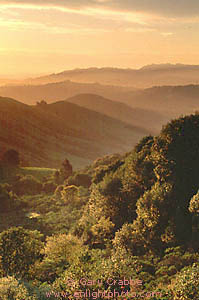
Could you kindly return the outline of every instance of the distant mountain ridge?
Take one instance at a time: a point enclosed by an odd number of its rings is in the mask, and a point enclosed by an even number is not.
[[[28,79],[23,83],[32,85],[39,84],[43,84],[68,80],[75,82],[86,83],[99,83],[105,85],[115,85],[122,86],[131,87],[131,89],[140,88],[147,88],[151,87],[155,85],[176,85],[199,84],[199,65],[173,64],[150,64],[152,65],[147,65],[139,69],[127,69],[106,67],[104,68],[94,68],[80,69],[68,70],[54,74],[50,74],[46,76],[42,76],[37,78]]]
[[[166,64],[152,64],[144,66],[138,70],[144,71],[142,70],[155,70],[172,69],[197,69],[197,70],[199,69],[199,65],[191,65],[178,63],[174,64],[168,63],[164,63]]]
[[[149,88],[153,86],[174,85],[179,85],[198,84],[199,82],[198,78],[199,74],[199,65],[192,65],[176,63],[176,64],[167,63],[163,64],[152,64],[144,66],[139,69],[124,68],[114,67],[102,67],[104,68],[93,67],[82,69],[65,70],[61,72],[49,74],[37,77],[29,78],[22,80],[0,79],[0,85],[39,85],[44,84],[61,82],[69,80],[70,81],[80,83],[96,83],[104,85],[122,86],[129,87],[132,89],[139,88]]]

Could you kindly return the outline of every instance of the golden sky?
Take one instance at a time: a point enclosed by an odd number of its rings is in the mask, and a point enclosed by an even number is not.
[[[199,64],[199,0],[193,0],[77,0],[4,0],[0,0],[0,34],[1,38],[0,47],[0,77],[12,77],[31,76],[56,72],[60,72],[67,69],[94,67],[109,67],[138,68],[146,64],[159,63],[176,63]]]

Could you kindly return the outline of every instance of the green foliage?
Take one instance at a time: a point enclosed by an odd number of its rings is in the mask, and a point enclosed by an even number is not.
[[[45,247],[43,247],[39,234],[22,228],[12,228],[0,234],[1,276],[12,275],[23,278],[31,279],[33,284],[20,281],[27,292],[27,297],[34,295],[38,300],[45,300],[45,291],[52,291],[50,300],[54,298],[53,290],[59,292],[58,300],[64,299],[60,292],[68,292],[71,297],[77,289],[85,290],[87,286],[81,286],[79,280],[84,277],[94,280],[101,280],[102,284],[101,289],[109,291],[114,289],[105,282],[109,278],[137,278],[143,281],[143,285],[137,290],[133,287],[128,287],[129,292],[140,291],[161,291],[161,296],[150,296],[154,300],[186,300],[198,298],[198,277],[199,206],[199,185],[198,181],[199,169],[198,147],[199,143],[199,115],[192,115],[174,120],[167,124],[157,137],[148,136],[143,138],[132,151],[122,156],[117,154],[98,159],[90,166],[81,171],[73,172],[69,161],[65,161],[60,171],[52,174],[52,170],[45,182],[35,185],[35,178],[24,176],[15,176],[20,169],[13,170],[16,182],[8,185],[0,186],[0,199],[3,208],[1,212],[1,229],[9,226],[15,222],[25,224],[26,228],[37,228],[47,235]],[[20,218],[16,219],[15,212],[21,202]],[[14,187],[19,187],[18,198],[13,193]],[[45,181],[41,176],[42,172],[38,171],[37,179]],[[68,278],[73,279],[74,285],[67,285]],[[96,291],[98,287],[95,283],[91,290]],[[121,286],[117,285],[116,289],[121,292]]]
[[[124,224],[121,229],[117,231],[113,240],[114,252],[115,254],[121,258],[122,258],[122,256],[127,254],[130,255],[141,255],[145,253],[145,250],[142,242],[135,232],[133,224]]]
[[[24,283],[19,280],[18,280],[11,276],[6,277],[0,278],[0,296],[2,300],[12,300],[19,299],[32,300],[36,300],[38,299],[34,296],[32,296],[30,295],[28,290],[24,284]]]
[[[69,204],[69,203],[73,202],[75,197],[77,197],[78,189],[75,185],[70,185],[72,186],[68,186],[64,187],[62,191],[61,192],[61,197],[64,202],[65,203]]]
[[[30,175],[31,175],[39,181],[43,181],[44,178],[53,178],[53,174],[57,172],[55,171],[59,172],[55,169],[49,168],[29,167],[22,167],[18,169],[18,173],[23,176]]]
[[[151,158],[152,151],[152,147],[154,142],[154,139],[152,135],[144,137],[135,147],[134,150],[135,152],[132,158],[131,162],[132,166],[131,167],[133,170],[134,176],[136,180],[141,186],[143,190],[143,191],[147,190],[155,183],[154,164]]]
[[[172,278],[174,278],[173,274],[174,275],[181,270],[186,266],[192,265],[193,263],[198,261],[199,257],[199,255],[196,253],[185,252],[183,248],[178,246],[178,247],[167,248],[164,255],[160,261],[158,263],[156,267],[156,275],[158,278],[158,282],[162,282],[166,284],[169,284]]]
[[[28,272],[30,269],[31,265],[33,265],[37,259],[41,258],[40,251],[43,245],[41,241],[42,235],[37,231],[33,231],[27,230],[21,227],[14,227],[7,230],[8,231],[3,231],[0,235],[0,252],[1,260],[0,264],[3,271],[3,276],[8,276],[12,275],[19,277],[26,277]]]
[[[76,237],[69,234],[68,235],[64,234],[59,234],[47,237],[45,246],[40,253],[44,255],[42,262],[38,262],[35,266],[34,271],[34,276],[40,280],[45,281],[52,281],[72,264],[78,255],[79,252],[82,245],[81,241]]]
[[[106,243],[107,243],[112,239],[115,225],[111,222],[109,218],[105,218],[103,215],[98,221],[98,222],[93,225],[90,229],[94,242],[92,246],[94,247],[97,245],[98,247],[105,248]],[[91,241],[90,242],[91,244]]]
[[[199,115],[189,115],[191,116],[182,117],[172,121],[165,126],[158,137],[156,138],[152,147],[153,151],[153,157],[155,165],[155,172],[158,180],[175,181],[176,187],[175,194],[178,198],[180,206],[188,206],[188,200],[198,191],[198,179],[197,181],[199,166],[198,150],[199,136]]]
[[[146,151],[150,150],[151,147],[154,141],[154,139],[152,135],[148,135],[150,136],[146,136],[141,139],[138,144],[136,144],[134,148],[135,152],[137,152],[137,153],[142,151]]]
[[[168,184],[161,184],[157,182],[152,188],[151,190],[146,191],[142,197],[137,201],[137,209],[136,211],[138,216],[133,225],[134,225],[135,231],[140,238],[144,245],[152,249],[161,250],[162,241],[169,243],[175,242],[175,238],[174,234],[169,234],[173,232],[168,232],[168,228],[170,219],[170,195],[172,188],[172,186]],[[164,236],[167,235],[167,237]]]
[[[101,182],[97,185],[93,184],[90,197],[88,204],[89,210],[89,214],[97,220],[102,216],[105,216],[105,218],[110,218],[110,220],[115,225],[115,229],[120,228],[125,222],[129,222],[135,218],[135,204],[130,197],[129,198],[125,191],[123,193],[123,186],[121,178],[120,178],[115,175],[111,176],[110,174],[105,176]]]
[[[198,213],[199,211],[199,189],[198,191],[191,199],[189,205],[189,211],[192,213]]]
[[[67,263],[65,264],[71,263],[74,259],[81,246],[81,241],[76,237],[69,234],[68,235],[64,234],[60,234],[49,237],[47,237],[46,242],[46,244],[42,252],[44,255],[44,259],[50,260],[54,262],[63,263]]]
[[[107,155],[103,157],[97,159],[93,162],[92,167],[95,169],[101,166],[105,166],[105,165],[109,166],[110,165],[114,165],[116,161],[117,163],[119,159],[120,161],[121,159],[122,158],[120,154],[113,154],[111,155]]]
[[[199,265],[197,264],[192,264],[194,265],[185,268],[180,272],[176,275],[176,277],[172,282],[171,287],[173,294],[173,299],[176,300],[188,300],[197,299],[199,296]]]
[[[109,174],[110,176],[110,172],[112,174],[124,164],[124,161],[120,159],[114,159],[113,162],[106,164],[108,163],[101,164],[97,167],[95,167],[93,177],[92,182],[96,184],[97,184],[102,180],[104,176]],[[95,164],[93,165],[95,166]]]

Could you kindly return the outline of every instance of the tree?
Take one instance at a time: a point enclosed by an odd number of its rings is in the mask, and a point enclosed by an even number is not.
[[[12,168],[18,167],[20,163],[20,159],[18,151],[14,150],[15,149],[11,149],[7,151],[3,154],[3,156],[1,162],[3,166],[14,167]]]
[[[161,185],[165,182],[173,185],[171,196],[170,208],[173,208],[170,217],[174,219],[175,233],[179,241],[183,242],[191,238],[192,222],[191,223],[192,216],[188,211],[190,199],[197,193],[199,186],[198,180],[199,172],[199,158],[198,154],[199,136],[199,115],[188,115],[190,116],[181,117],[175,120],[173,120],[165,126],[163,128],[159,136],[156,137],[152,146],[152,152],[151,157],[154,164],[154,172],[157,180]]]
[[[63,179],[64,180],[65,180],[70,176],[71,176],[73,171],[72,166],[70,163],[68,159],[65,159],[63,163],[62,162],[62,166],[60,170],[60,173]]]
[[[160,182],[166,181],[175,182],[175,193],[174,198],[176,198],[179,206],[188,208],[189,202],[192,196],[197,193],[198,187],[199,163],[198,149],[199,141],[199,115],[189,115],[172,121],[165,126],[163,128],[159,136],[155,140],[152,146],[152,156],[155,167],[154,169],[156,177]]]
[[[136,233],[137,233],[140,240],[146,246],[153,249],[161,250],[162,243],[165,239],[169,242],[176,242],[172,233],[173,227],[171,227],[169,222],[172,217],[172,211],[173,209],[170,201],[172,201],[170,194],[172,190],[172,185],[165,183],[161,185],[158,181],[152,188],[144,193],[143,196],[138,199],[137,204],[137,219],[134,221],[133,226]],[[165,238],[165,234],[168,234],[167,239]],[[169,226],[170,230],[167,230]]]
[[[47,237],[45,246],[41,252],[44,256],[44,258],[41,263],[37,264],[35,269],[36,273],[33,275],[43,281],[49,280],[54,281],[57,276],[63,273],[63,271],[67,269],[77,258],[79,254],[80,249],[83,247],[81,241],[76,237],[72,235],[68,234],[69,235],[63,234],[59,234]]]
[[[40,100],[42,101],[38,101],[36,102],[37,106],[41,107],[42,108],[46,106],[47,104],[48,103],[44,100]]]

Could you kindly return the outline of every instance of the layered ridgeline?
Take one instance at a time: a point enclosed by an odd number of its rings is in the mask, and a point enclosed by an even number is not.
[[[132,123],[131,124],[104,114],[64,101],[48,104],[42,102],[34,106],[30,106],[9,98],[0,98],[0,143],[1,153],[11,148],[16,149],[21,155],[24,166],[25,165],[44,167],[59,167],[67,156],[76,168],[86,165],[98,157],[107,154],[118,152],[124,152],[130,149],[143,136],[150,132],[149,130]]]
[[[198,109],[199,85],[173,86],[166,86],[154,87],[141,90],[133,90],[130,88],[115,86],[109,86],[93,83],[79,83],[67,81],[67,82],[50,83],[42,85],[10,86],[0,87],[0,95],[6,97],[11,97],[27,104],[35,104],[40,101],[44,100],[48,103],[70,99],[68,101],[99,112],[107,115],[107,104],[110,108],[110,101],[119,102],[132,107],[134,111],[134,116],[138,115],[135,119],[140,120],[139,126],[145,126],[144,118],[151,129],[154,128],[157,134],[161,128],[161,126],[170,120],[170,119],[178,117],[183,114],[189,114]],[[124,110],[124,107],[118,105],[118,109]],[[116,110],[116,107],[112,106],[112,110]],[[151,119],[151,127],[149,124]]]
[[[143,88],[151,87],[155,85],[159,86],[162,85],[177,85],[198,84],[199,70],[199,65],[168,64],[154,64],[152,65],[148,65],[136,70],[136,69],[105,68],[95,68],[81,69],[69,70],[61,72],[56,74],[52,74],[36,78],[32,78],[22,81],[21,80],[21,84],[35,85],[52,83],[65,81],[68,80],[75,82],[84,83],[95,83],[97,82],[103,85],[126,86],[126,87]],[[6,83],[6,80],[2,81],[2,83]],[[13,84],[17,84],[16,80]],[[6,84],[9,84],[8,80]]]
[[[41,182],[36,196],[35,189],[16,189],[27,184],[27,178],[17,178],[16,182],[0,185],[0,201],[5,205],[0,206],[1,225],[0,244],[0,272],[2,277],[0,281],[0,293],[7,296],[12,292],[16,299],[20,297],[29,300],[43,300],[46,296],[51,300],[68,297],[76,297],[81,294],[87,300],[100,298],[98,292],[105,292],[103,298],[124,298],[129,300],[133,298],[151,298],[155,300],[190,300],[199,298],[199,215],[199,113],[176,119],[164,126],[158,136],[146,136],[129,152],[123,155],[113,155],[102,157],[84,169],[73,172],[59,180],[58,174],[49,178],[55,188],[47,192]],[[35,183],[34,179],[29,179],[29,185]]]

